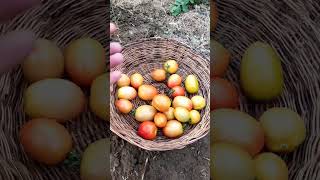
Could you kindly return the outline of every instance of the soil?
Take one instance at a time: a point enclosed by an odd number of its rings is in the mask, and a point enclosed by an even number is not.
[[[111,0],[111,15],[112,21],[116,23],[119,28],[118,32],[113,36],[112,40],[121,42],[124,45],[142,38],[155,37],[159,37],[172,38],[186,44],[209,58],[209,43],[210,39],[209,26],[210,11],[208,1],[195,6],[188,12],[176,17],[170,15],[170,6],[175,0],[164,0],[160,1],[146,0]],[[187,180],[210,179],[209,159],[210,155],[209,146],[210,144],[208,136],[190,145],[183,149],[163,152],[152,152],[143,150],[123,140],[115,135],[112,135],[111,162],[111,170],[113,179],[130,180],[140,179],[153,180],[175,180],[182,179]]]

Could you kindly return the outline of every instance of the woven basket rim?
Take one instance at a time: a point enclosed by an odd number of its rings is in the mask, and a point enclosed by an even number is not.
[[[205,121],[209,124],[201,130],[205,132],[199,134],[199,136],[192,138],[187,142],[175,142],[175,146],[171,147],[160,148],[158,147],[146,147],[143,145],[133,140],[129,137],[120,132],[124,132],[126,130],[116,130],[112,124],[113,124],[110,120],[110,130],[114,133],[121,138],[134,145],[146,150],[151,151],[165,151],[177,149],[182,149],[186,147],[186,146],[195,142],[209,134],[210,130],[210,114],[209,116],[210,110],[206,109],[206,111],[209,111],[209,112],[206,112],[207,117],[203,117],[201,121]],[[178,45],[180,47],[187,49],[189,53],[200,59],[206,63],[207,63],[209,73],[209,59],[198,51],[193,48],[192,48],[186,44],[174,39],[169,38],[157,37],[153,37],[151,38],[144,38],[124,45],[123,48],[123,52],[127,52],[125,51],[131,47],[136,46],[142,43],[149,42],[168,42],[172,44]],[[209,101],[206,106],[210,106]],[[111,114],[110,113],[110,118],[113,118]],[[175,139],[171,139],[174,140],[179,140],[179,138]],[[206,90],[210,91],[210,87]],[[172,141],[169,138],[168,142]],[[115,106],[112,104],[110,104],[110,106]],[[112,68],[113,71],[116,68]],[[166,142],[160,142],[163,143],[168,143]],[[182,138],[185,134],[181,136]],[[210,96],[210,93],[207,95]]]

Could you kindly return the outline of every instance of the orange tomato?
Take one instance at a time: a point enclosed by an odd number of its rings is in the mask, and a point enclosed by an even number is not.
[[[176,138],[182,135],[184,130],[183,131],[183,127],[182,125],[179,121],[175,120],[169,120],[166,125],[163,129],[163,134],[167,137],[172,138]]]
[[[65,58],[65,67],[66,71],[72,80],[77,84],[81,86],[90,86],[93,80],[98,76],[105,73],[106,67],[106,56],[104,47],[97,41],[93,39],[89,38],[82,38],[74,41],[69,44],[66,49],[64,54]]]
[[[115,105],[119,111],[126,114],[130,112],[133,108],[133,106],[131,102],[129,100],[125,99],[120,99],[116,101],[115,104]]]
[[[153,96],[156,96],[158,93],[157,89],[154,86],[150,85],[141,85],[138,89],[138,95],[140,99],[141,97],[141,99],[146,101],[151,100],[155,97]]]
[[[143,122],[139,125],[138,134],[140,136],[145,139],[150,140],[152,140],[156,138],[157,132],[157,128],[154,122],[149,121],[145,121]]]
[[[130,84],[130,78],[125,74],[121,74],[121,76],[119,80],[117,82],[118,87],[129,86]]]
[[[124,87],[119,88],[117,94],[118,98],[121,99],[133,100],[137,95],[137,94],[136,90],[132,87],[128,86],[124,86]]]
[[[30,82],[34,82],[45,79],[52,78],[57,78],[62,77],[62,76],[64,72],[64,59],[62,51],[59,48],[56,44],[48,40],[44,39],[38,39],[35,43],[33,50],[30,54],[22,64],[22,68],[24,75],[25,78]]]
[[[190,111],[191,109],[192,111],[193,106],[192,102],[188,97],[182,96],[176,96],[174,99],[172,105],[173,103],[173,108],[179,107],[183,107]]]
[[[62,125],[52,119],[40,118],[34,119],[29,121],[24,125],[20,131],[20,141],[26,153],[33,159],[39,162],[43,163],[47,165],[54,165],[58,164],[64,160],[72,149],[72,138],[67,129]]]
[[[180,76],[177,74],[172,74],[168,79],[167,86],[170,88],[172,88],[176,86],[180,86],[182,82],[182,80],[181,76]]]
[[[167,118],[165,114],[161,113],[157,113],[154,118],[154,121],[157,127],[161,128],[165,127],[165,126],[167,122]]]
[[[169,60],[164,63],[164,68],[168,73],[173,74],[177,72],[178,68],[178,63],[174,60]]]
[[[228,81],[224,79],[220,78],[214,78],[212,83],[211,84],[211,102],[210,104],[211,110],[222,108],[234,108],[238,107],[239,103],[239,96],[236,88]]]
[[[166,115],[168,121],[169,120],[173,120],[175,118],[174,115],[174,108],[173,107],[169,107],[169,109],[163,113]]]
[[[136,74],[131,75],[130,80],[132,88],[133,87],[137,89],[142,85],[144,80],[142,75],[138,73],[134,73]]]
[[[171,101],[169,97],[165,95],[161,94],[158,94],[160,95],[157,95],[153,98],[152,102],[152,106],[156,108],[157,110],[161,112],[165,112],[169,109],[171,105]]]
[[[160,82],[165,80],[166,78],[166,71],[163,69],[156,69],[151,72],[151,77],[156,81]]]
[[[179,86],[174,86],[176,87],[173,87],[171,91],[172,91],[172,94],[171,95],[173,98],[177,96],[185,96],[185,89],[183,87]]]

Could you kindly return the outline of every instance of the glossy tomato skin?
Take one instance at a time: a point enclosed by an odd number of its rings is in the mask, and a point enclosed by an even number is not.
[[[141,123],[138,130],[138,135],[145,139],[150,140],[152,140],[156,138],[157,132],[157,127],[154,122],[150,121],[145,121]]]
[[[195,97],[194,95],[191,99],[193,105],[193,109],[199,110],[203,109],[206,105],[206,101],[205,100],[202,96],[196,95]]]
[[[163,113],[166,115],[168,121],[169,120],[173,120],[175,118],[174,115],[174,108],[173,107],[169,107],[169,109]]]
[[[119,80],[117,82],[117,86],[120,87],[129,86],[130,84],[130,78],[125,74],[121,74],[121,76]]]
[[[89,38],[82,38],[74,41],[69,44],[66,49],[64,54],[65,56],[65,68],[72,81],[81,86],[90,86],[93,80],[98,76],[105,73],[106,65],[106,60],[105,51],[102,45],[96,40]]]
[[[172,88],[176,86],[180,86],[182,82],[182,79],[180,75],[176,74],[172,74],[168,79],[167,86],[170,88]]]
[[[131,86],[135,88],[136,89],[138,89],[143,83],[144,79],[142,75],[138,73],[135,73],[131,75],[130,80]]]
[[[163,69],[156,69],[151,72],[151,77],[156,81],[160,82],[165,80],[166,78],[166,71]]]
[[[183,127],[182,125],[179,121],[175,120],[169,120],[166,125],[163,129],[163,132],[166,137],[171,138],[175,138],[180,137],[183,133],[184,129],[183,131]]]
[[[172,92],[171,97],[173,97],[173,98],[177,96],[185,96],[185,92],[186,93],[184,88],[180,86],[176,86],[171,89]]]
[[[194,75],[188,75],[186,78],[185,83],[185,87],[187,92],[191,94],[194,94],[198,92],[199,88],[199,82],[196,76]]]
[[[182,107],[176,107],[174,111],[174,115],[177,120],[184,123],[189,121],[190,120],[190,116],[189,112],[186,108]]]
[[[61,162],[66,158],[68,154],[72,149],[72,137],[64,126],[56,122],[55,120],[51,119],[41,118],[31,120],[24,124],[20,131],[20,141],[25,151],[30,157],[39,162],[48,165],[55,165]]]
[[[117,92],[117,95],[119,99],[123,99],[132,100],[135,98],[136,98],[137,94],[137,91],[132,87],[128,86],[124,86],[124,87],[119,88]]]
[[[120,112],[126,114],[130,112],[133,108],[133,107],[132,103],[128,100],[124,99],[120,99],[116,101],[115,104],[115,105]]]
[[[172,106],[173,104],[173,108],[180,107],[184,107],[188,110],[191,111],[193,107],[192,101],[187,97],[183,96],[176,96],[173,101]]]
[[[211,98],[210,109],[213,110],[223,108],[230,108],[234,109],[238,107],[239,105],[239,96],[237,90],[228,80],[220,78],[214,78],[213,81],[213,83],[211,83]]]
[[[201,116],[199,112],[196,110],[192,110],[189,112],[190,118],[190,119],[189,123],[192,124],[196,124],[201,120]]]
[[[157,111],[153,106],[147,105],[142,105],[138,107],[135,112],[135,119],[140,122],[146,121],[150,121],[154,119],[154,117],[157,112]]]
[[[144,85],[146,84],[142,85],[138,88],[138,95],[140,99],[141,97],[141,99],[146,101],[151,100],[158,94],[158,91],[154,86],[150,85]]]
[[[165,127],[165,126],[167,122],[167,116],[165,114],[161,113],[157,113],[154,118],[154,123],[155,123],[157,127],[161,128]]]
[[[178,63],[174,60],[169,60],[164,63],[164,68],[168,73],[173,74],[177,72],[178,68]]]
[[[153,107],[155,107],[158,111],[163,112],[165,112],[170,108],[171,104],[171,99],[167,96],[163,94],[159,94],[157,95],[153,98],[152,103],[151,103]]]

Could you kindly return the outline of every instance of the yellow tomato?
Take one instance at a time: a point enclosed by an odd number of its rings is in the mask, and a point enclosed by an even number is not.
[[[271,151],[280,153],[285,152],[291,152],[295,150],[305,139],[306,135],[306,128],[304,122],[300,116],[295,112],[290,109],[286,108],[272,108],[261,114],[260,121],[264,130],[266,139],[266,144],[267,148]]]
[[[197,78],[195,77],[197,76],[192,75],[188,75],[185,81],[185,87],[188,93],[193,94],[198,92],[199,88],[199,83]]]
[[[130,78],[125,74],[121,74],[121,76],[119,80],[117,82],[118,87],[120,87],[129,86],[130,84]]]
[[[169,109],[171,105],[171,101],[169,97],[165,95],[161,94],[159,94],[155,96],[154,97],[151,104],[153,104],[151,105],[157,109],[157,110],[161,112],[165,112]]]
[[[169,109],[163,113],[166,115],[166,116],[168,120],[173,120],[174,118],[174,108],[173,107],[169,107]]]
[[[164,63],[164,68],[168,73],[173,74],[177,72],[178,68],[178,63],[174,60],[169,60]]]
[[[157,112],[157,111],[153,106],[147,105],[143,105],[139,107],[138,107],[135,112],[135,119],[140,122],[147,121],[151,121],[153,120],[155,115]]]
[[[108,86],[106,82],[108,81],[109,77],[106,72],[105,74],[101,75],[95,79],[91,85],[90,96],[89,100],[90,102],[90,108],[92,111],[94,113],[100,118],[104,120],[109,121],[109,113],[108,115],[109,110],[108,95],[106,92],[108,92]]]
[[[79,115],[84,110],[86,102],[86,98],[80,87],[70,81],[62,79],[44,79],[36,82],[30,85],[26,90],[24,94],[24,110],[29,117],[34,118],[48,118],[57,119],[57,121],[62,123],[71,120]]]
[[[118,98],[121,99],[134,100],[132,99],[136,98],[137,94],[136,90],[132,87],[128,86],[124,86],[124,87],[119,88],[117,94]]]
[[[191,99],[193,105],[193,109],[200,110],[204,108],[206,104],[206,103],[205,99],[201,96],[197,95],[198,96],[193,96]]]
[[[62,52],[57,45],[50,41],[45,39],[38,39],[35,43],[33,50],[25,60],[22,64],[22,68],[25,78],[30,82],[34,82],[45,79],[52,78],[61,78],[64,72],[64,58]]]
[[[104,47],[98,41],[91,38],[82,38],[76,40],[72,42],[67,46],[64,54],[65,58],[65,67],[66,71],[72,80],[77,84],[81,86],[90,86],[94,79],[95,79],[106,71],[106,55]]]
[[[134,73],[136,74],[131,75],[130,80],[131,86],[137,89],[142,85],[144,80],[142,75],[138,73]]]
[[[193,124],[197,124],[200,120],[201,118],[200,113],[196,110],[192,110],[189,112],[190,118],[190,122],[188,123]]]
[[[176,109],[175,107],[174,114],[175,118],[179,121],[185,123],[183,122],[188,122],[190,120],[190,116],[189,112],[186,108],[182,107],[177,107]]]
[[[286,164],[278,155],[271,153],[263,153],[258,155],[257,155],[254,160],[255,165],[256,179],[259,180],[287,180],[289,179],[288,174],[288,168]]]

